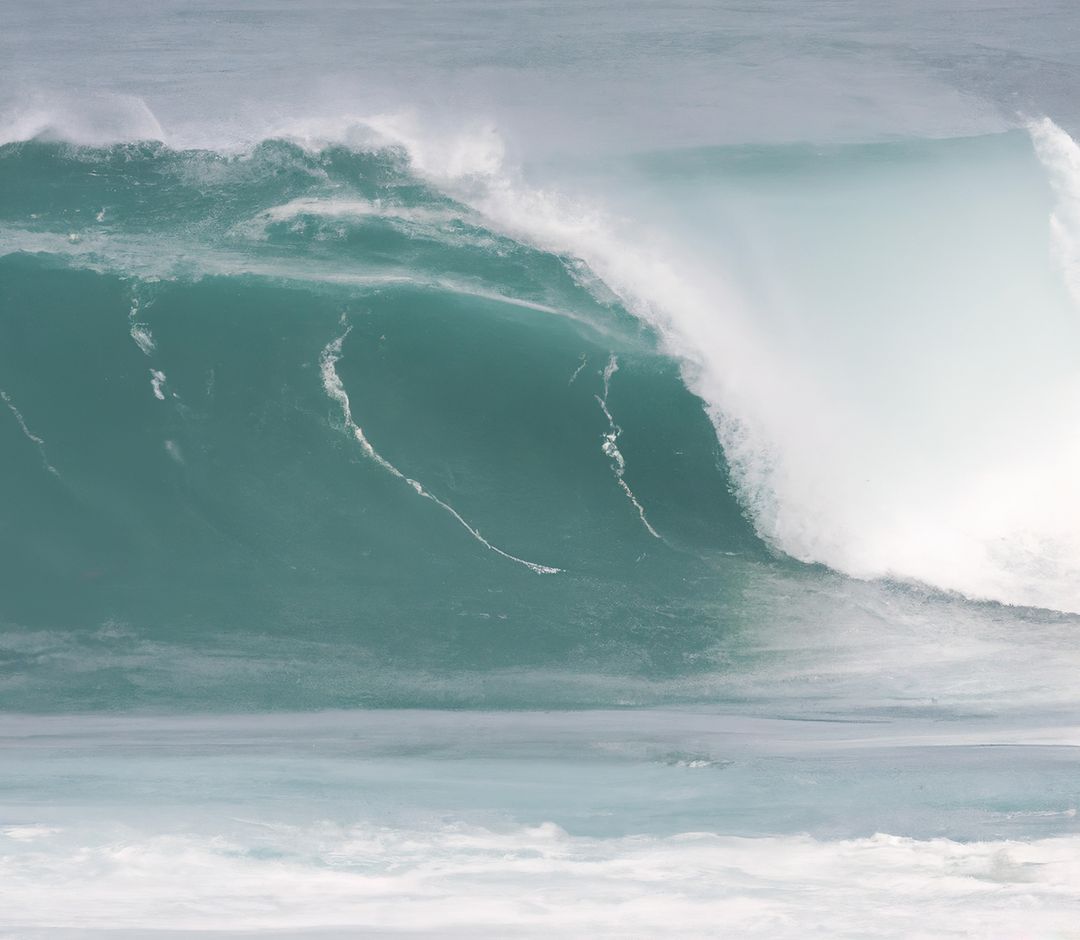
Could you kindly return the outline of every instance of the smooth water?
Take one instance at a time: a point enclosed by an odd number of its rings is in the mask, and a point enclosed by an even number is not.
[[[768,4],[165,3],[7,3],[0,7],[0,602],[0,932],[21,936],[421,933],[425,935],[1070,936],[1080,898],[1076,674],[1080,656],[1080,155],[1069,5]]]

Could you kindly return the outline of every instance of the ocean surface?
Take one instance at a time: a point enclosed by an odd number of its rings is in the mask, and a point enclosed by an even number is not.
[[[1080,277],[1080,7],[1067,2],[654,2],[162,0],[0,1],[0,937],[264,936],[1080,937]]]

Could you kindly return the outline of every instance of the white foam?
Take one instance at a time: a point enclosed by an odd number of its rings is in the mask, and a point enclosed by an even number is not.
[[[582,354],[578,365],[572,374],[568,382],[568,385],[573,385],[577,378],[587,365],[588,359],[587,355]]]
[[[159,400],[165,401],[165,396],[163,387],[167,380],[165,373],[156,369],[150,369],[151,385],[154,396]]]
[[[300,197],[286,203],[266,209],[261,216],[268,221],[276,223],[289,221],[307,216],[336,220],[347,219],[361,219],[371,217],[430,224],[445,224],[461,217],[462,213],[421,207],[408,207],[380,201],[373,201],[357,198]]]
[[[151,356],[155,350],[156,345],[149,328],[145,324],[135,323],[131,325],[130,334],[144,355]]]
[[[156,345],[148,325],[138,321],[140,309],[140,301],[136,296],[132,301],[129,311],[129,331],[132,338],[143,354],[149,357],[155,352]]]
[[[880,834],[861,839],[822,841],[802,836],[743,838],[691,832],[669,837],[638,836],[604,839],[571,836],[553,824],[502,830],[457,825],[412,829],[324,824],[306,828],[254,820],[227,835],[117,833],[106,840],[82,833],[76,844],[40,831],[13,851],[0,850],[0,878],[6,889],[0,924],[5,929],[153,930],[165,926],[179,930],[298,930],[316,927],[363,930],[409,930],[453,935],[698,936],[717,931],[740,937],[802,938],[810,934],[832,937],[1064,936],[1075,929],[1080,893],[1080,837],[962,844],[945,839],[919,840]]]
[[[344,341],[352,329],[348,326],[344,332],[325,347],[319,360],[324,391],[340,406],[345,423],[345,428],[358,442],[366,455],[388,473],[405,482],[419,495],[433,502],[448,513],[478,541],[488,549],[539,574],[558,574],[562,569],[532,562],[511,554],[490,543],[451,506],[426,490],[422,484],[407,476],[385,458],[375,449],[353,417],[350,400],[335,367],[341,356]]]
[[[362,261],[351,269],[339,261],[325,262],[310,258],[260,258],[234,248],[217,248],[198,241],[164,240],[159,236],[122,235],[114,232],[107,238],[85,238],[76,243],[52,233],[0,226],[0,237],[9,251],[63,255],[84,269],[138,276],[148,280],[186,280],[203,276],[252,276],[280,282],[344,285],[364,288],[391,285],[413,285],[422,289],[434,289],[544,313],[580,323],[598,335],[611,336],[611,327],[567,308],[561,308],[488,289],[475,282],[443,277],[432,277],[413,272],[366,270]],[[129,331],[140,350],[149,356],[156,352],[156,342],[148,325],[136,319],[143,309],[136,297],[129,312]]]

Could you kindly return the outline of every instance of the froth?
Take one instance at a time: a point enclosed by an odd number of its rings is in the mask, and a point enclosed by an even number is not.
[[[528,935],[557,931],[586,935],[697,935],[717,923],[738,937],[803,937],[811,928],[833,937],[945,936],[977,933],[1055,935],[1074,926],[1080,879],[1080,842],[1075,838],[963,844],[943,839],[924,841],[887,835],[831,842],[799,836],[743,838],[691,832],[671,837],[634,836],[609,839],[573,837],[551,823],[502,831],[454,824],[417,830],[323,824],[308,828],[252,822],[227,835],[150,835],[127,831],[96,838],[33,825],[0,831],[0,872],[9,891],[0,924],[9,929],[60,928],[151,930],[163,925],[186,930],[295,930],[318,927],[504,934],[508,929]],[[79,851],[66,851],[77,835]]]

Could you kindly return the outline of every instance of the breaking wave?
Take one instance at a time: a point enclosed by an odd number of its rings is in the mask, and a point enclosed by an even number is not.
[[[0,168],[10,186],[1,221],[9,284],[55,265],[119,279],[127,293],[131,338],[154,361],[153,393],[164,400],[165,369],[152,318],[154,299],[209,277],[278,283],[286,290],[332,287],[375,305],[395,290],[479,298],[537,312],[522,328],[551,333],[545,314],[587,331],[589,341],[570,353],[570,371],[632,351],[643,361],[668,358],[709,417],[731,474],[715,486],[723,502],[730,488],[763,543],[799,561],[824,564],[852,576],[918,582],[980,600],[1080,611],[1080,505],[1077,501],[1080,325],[1074,307],[1080,157],[1075,142],[1046,118],[1022,132],[965,140],[850,146],[821,151],[796,146],[648,154],[606,169],[620,188],[598,194],[574,177],[538,182],[510,165],[493,129],[426,137],[416,122],[390,117],[291,129],[285,137],[232,152],[173,150],[160,143],[128,142],[92,147],[110,136],[162,136],[130,102],[92,134],[63,124],[63,114],[9,122],[7,136],[37,134],[0,150]],[[608,409],[607,373],[590,393],[605,415],[599,438],[617,485],[647,536],[658,536],[619,444],[622,429]],[[555,571],[496,547],[440,495],[421,489],[484,546],[535,571]],[[39,406],[8,380],[31,415]],[[398,369],[427,371],[429,362],[398,363]],[[346,385],[323,385],[340,404]]]

